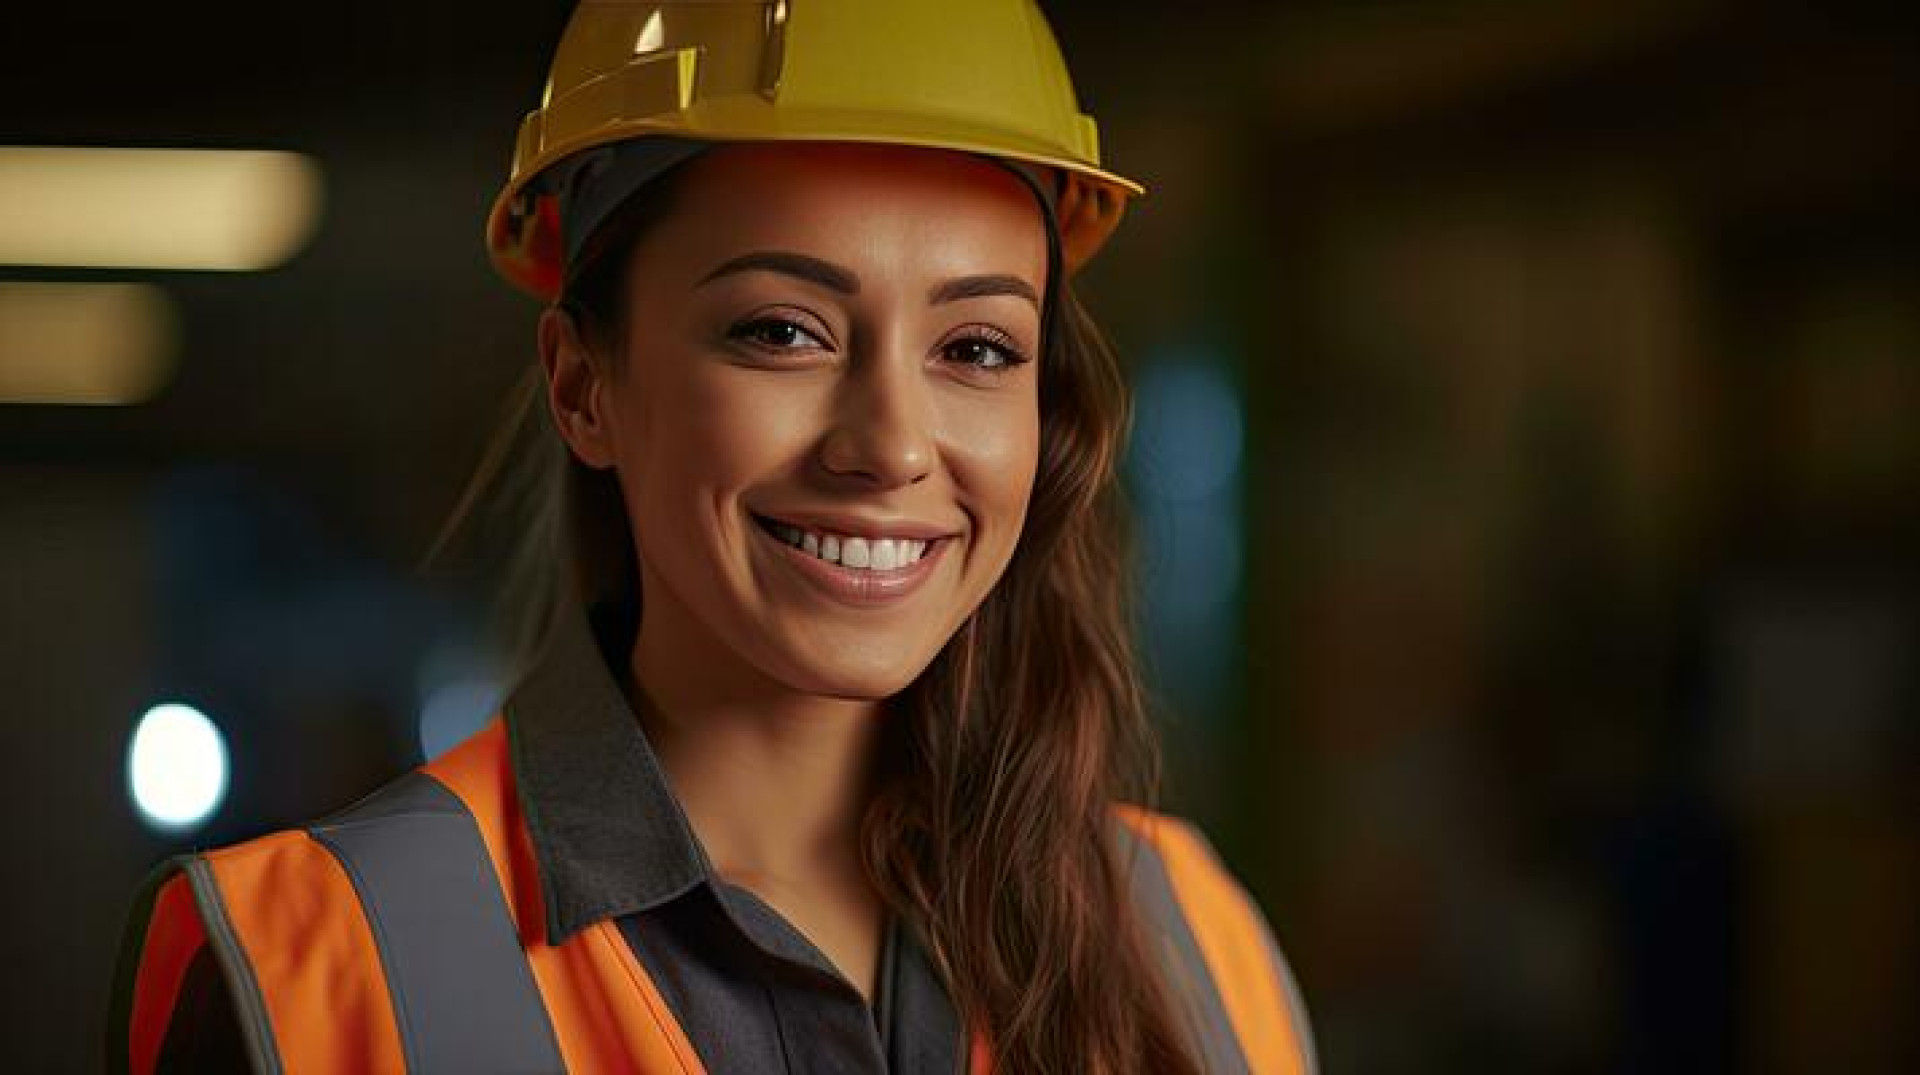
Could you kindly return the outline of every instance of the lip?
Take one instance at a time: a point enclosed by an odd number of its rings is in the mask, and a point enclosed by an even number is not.
[[[751,529],[803,578],[826,597],[847,605],[862,608],[884,608],[900,603],[922,587],[945,554],[952,538],[935,535],[920,560],[889,572],[848,568],[822,560],[791,545],[768,532],[756,522]],[[902,537],[902,530],[892,530],[889,535]],[[864,536],[856,532],[850,536]]]

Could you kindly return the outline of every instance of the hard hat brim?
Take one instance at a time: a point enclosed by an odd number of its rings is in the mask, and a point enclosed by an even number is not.
[[[1013,132],[921,114],[910,117],[836,109],[769,109],[760,101],[720,99],[702,101],[666,120],[651,118],[617,121],[554,143],[523,147],[536,165],[516,173],[493,203],[488,222],[488,244],[495,267],[518,288],[545,301],[556,297],[560,281],[558,236],[540,233],[557,225],[557,216],[534,205],[541,195],[534,182],[554,164],[575,153],[628,139],[663,136],[716,142],[848,142],[949,150],[994,156],[1058,169],[1064,187],[1078,187],[1078,196],[1062,198],[1061,235],[1068,272],[1089,258],[1114,230],[1129,200],[1144,194],[1146,188],[1137,181],[1060,153],[1056,148]]]

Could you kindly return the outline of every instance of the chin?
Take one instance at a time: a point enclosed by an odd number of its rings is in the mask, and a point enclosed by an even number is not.
[[[857,648],[828,654],[817,653],[795,654],[789,666],[795,674],[784,678],[795,688],[809,693],[845,699],[878,701],[894,696],[912,684],[931,662],[933,655],[904,654],[896,650],[862,653]]]

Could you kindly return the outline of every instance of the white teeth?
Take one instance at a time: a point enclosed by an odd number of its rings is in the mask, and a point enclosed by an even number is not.
[[[842,541],[840,563],[844,566],[855,568],[868,568],[871,564],[871,551],[867,539],[856,537],[849,537]]]
[[[883,571],[897,570],[921,560],[931,543],[923,539],[847,537],[810,531],[785,523],[773,523],[773,530],[787,543],[810,555],[850,568]]]

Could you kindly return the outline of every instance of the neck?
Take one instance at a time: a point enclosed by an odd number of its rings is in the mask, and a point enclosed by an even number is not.
[[[805,693],[770,678],[709,635],[692,616],[669,600],[649,600],[631,656],[631,671],[653,706],[642,706],[646,734],[709,857],[722,875],[738,883],[802,881],[859,874],[858,827],[869,796],[882,702]]]

